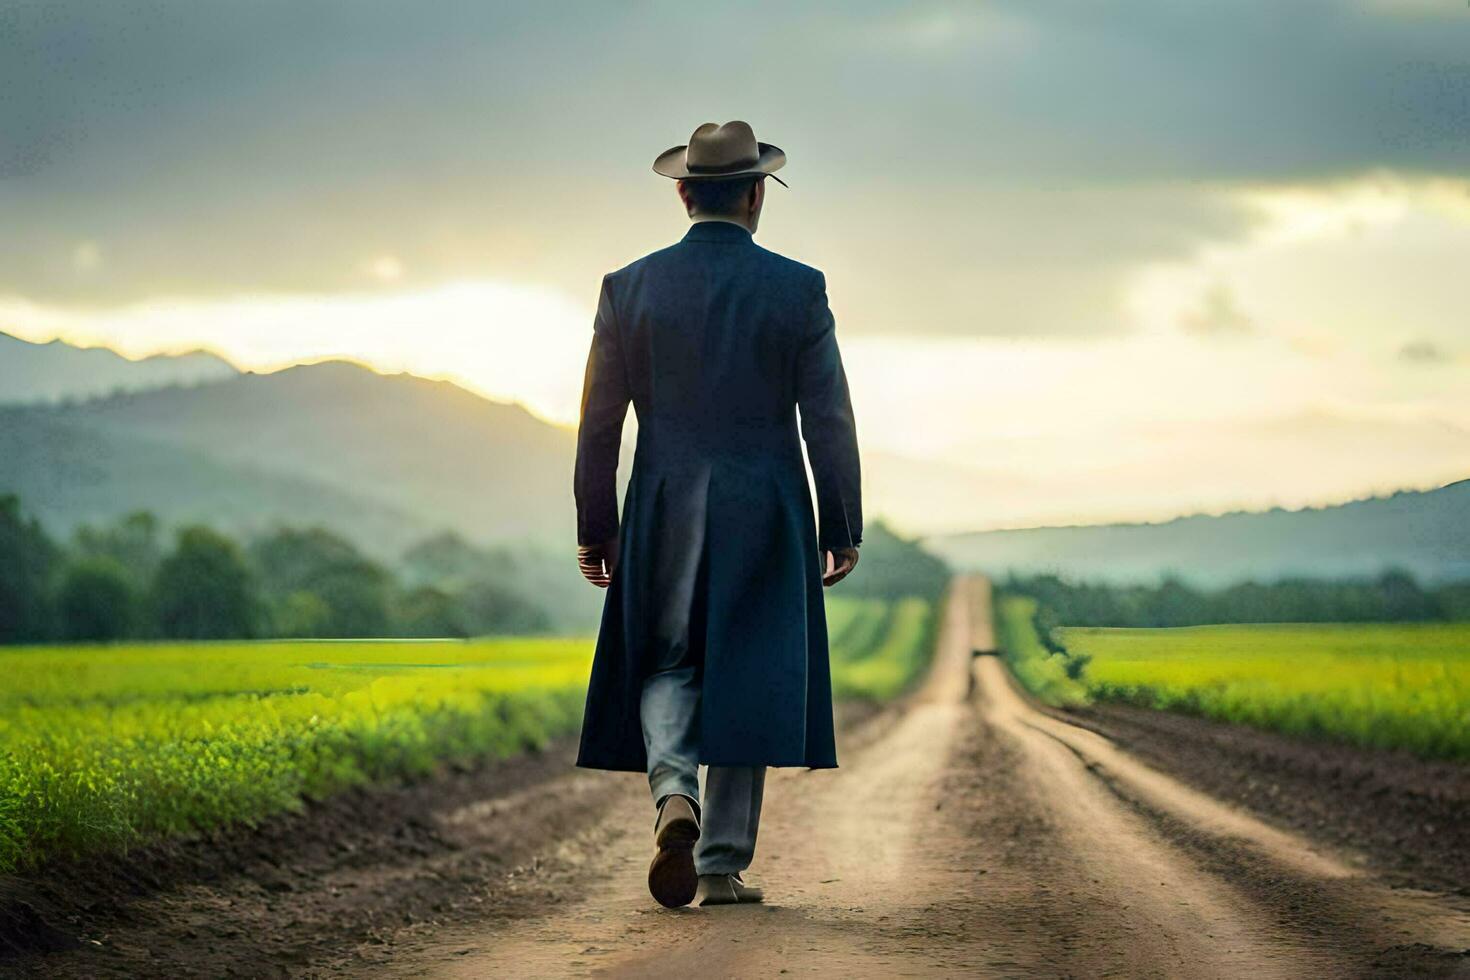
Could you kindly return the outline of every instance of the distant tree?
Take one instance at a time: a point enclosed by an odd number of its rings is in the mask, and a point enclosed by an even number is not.
[[[57,604],[61,637],[70,641],[114,641],[137,636],[142,620],[142,600],[132,575],[114,558],[103,556],[78,558],[66,568],[58,591]]]
[[[1155,627],[1233,623],[1425,621],[1439,619],[1470,618],[1470,584],[1442,586],[1431,592],[1423,590],[1409,573],[1391,570],[1374,579],[1321,580],[1297,578],[1268,583],[1245,582],[1215,591],[1199,591],[1179,579],[1168,579],[1155,586],[1069,582],[1054,575],[1023,577],[1012,575],[1004,582],[1004,590],[1028,595],[1038,600],[1037,627],[1078,626]]]
[[[402,562],[403,575],[414,591],[414,601],[401,604],[399,616],[431,616],[411,626],[400,622],[401,629],[411,629],[415,635],[460,635],[447,630],[455,625],[465,635],[547,632],[573,624],[574,628],[596,622],[601,606],[585,611],[579,604],[589,596],[584,581],[571,579],[572,564],[558,560],[553,564],[540,562],[534,555],[478,546],[449,531],[421,541],[405,552]],[[548,610],[556,608],[560,623]],[[425,587],[435,592],[418,592]]]
[[[1199,622],[1203,617],[1206,604],[1204,596],[1179,578],[1170,576],[1164,579],[1157,589],[1147,592],[1143,602],[1142,615],[1147,626],[1166,627],[1186,625]]]
[[[552,621],[544,609],[513,591],[488,583],[480,582],[467,587],[458,597],[464,616],[464,625],[469,635],[542,633],[552,631]]]
[[[946,586],[951,573],[944,561],[931,554],[915,541],[903,538],[881,520],[873,522],[866,528],[857,572],[833,588],[837,594],[850,597],[894,598],[913,595],[937,598]]]
[[[159,540],[160,528],[159,521],[152,513],[140,511],[126,515],[112,523],[103,526],[81,525],[73,535],[73,551],[81,557],[106,557],[114,560],[132,575],[135,582],[145,582],[152,579],[163,557],[163,547]]]
[[[465,623],[465,612],[456,597],[431,586],[421,586],[402,594],[396,604],[395,618],[398,635],[412,637],[466,637],[471,634]]]
[[[297,638],[319,638],[332,636],[333,611],[326,601],[314,592],[297,591],[271,603],[270,615],[271,619],[270,630],[275,636]]]
[[[1433,599],[1423,591],[1411,574],[1400,569],[1393,569],[1382,574],[1375,584],[1382,609],[1382,618],[1386,621],[1417,621],[1430,618],[1437,612]]]
[[[439,585],[457,583],[461,584],[479,576],[484,558],[482,551],[454,532],[446,531],[418,542],[403,553],[401,567],[407,580],[414,584],[425,583]]]
[[[0,643],[39,642],[50,638],[54,627],[50,588],[60,555],[57,548],[34,517],[28,520],[22,516],[18,497],[4,494],[0,499]]]
[[[152,604],[156,626],[163,636],[180,639],[209,639],[250,638],[256,635],[259,618],[259,602],[252,577],[238,548],[233,541],[206,527],[190,527],[180,530],[175,550],[163,560],[153,581]]]
[[[317,596],[330,612],[313,635],[335,637],[373,637],[389,633],[389,602],[392,580],[385,570],[362,555],[351,542],[323,528],[297,529],[283,528],[252,542],[248,553],[260,576],[262,588],[273,609],[303,593]]]
[[[1470,581],[1462,581],[1439,586],[1434,591],[1434,599],[1440,618],[1453,621],[1470,621]]]
[[[505,549],[479,547],[453,532],[443,532],[418,542],[404,553],[400,567],[411,585],[427,584],[454,591],[474,582],[504,582],[516,579],[521,571],[515,556]]]

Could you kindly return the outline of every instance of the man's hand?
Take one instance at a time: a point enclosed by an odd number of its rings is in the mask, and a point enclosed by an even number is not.
[[[854,547],[831,549],[824,553],[825,567],[822,581],[824,586],[830,587],[845,578],[855,567],[859,558],[858,548]]]
[[[613,572],[618,560],[619,543],[616,537],[600,545],[591,545],[579,546],[577,551],[579,568],[586,579],[592,584],[600,588],[607,588],[610,584]]]

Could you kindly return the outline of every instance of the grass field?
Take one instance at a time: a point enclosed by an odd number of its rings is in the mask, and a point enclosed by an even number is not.
[[[425,772],[446,761],[507,756],[577,729],[592,649],[591,639],[506,638],[463,642],[285,642],[0,649],[0,873],[50,856],[120,849],[140,840],[260,818],[355,784]],[[894,602],[830,599],[835,687],[843,697],[887,698],[907,685],[927,660],[933,609],[920,599]]]
[[[896,601],[835,599],[828,601],[830,646],[832,653],[833,687],[835,697],[884,700],[899,694],[910,685],[928,662],[933,647],[936,613],[933,604],[921,598],[912,597]]]
[[[1000,600],[998,625],[1009,663],[1024,685],[1052,704],[1089,699],[1122,701],[1279,731],[1373,747],[1405,749],[1425,757],[1470,760],[1470,624],[1235,625],[1156,629],[1062,628],[1056,636],[1069,655],[1087,658],[1077,681],[1069,681],[1063,669],[1067,659],[1051,653],[1039,642],[1031,624],[1032,599],[1007,595]]]
[[[1367,746],[1403,748],[1428,757],[1470,759],[1470,624],[1216,626],[1150,630],[1066,628],[1058,636],[1067,650],[1092,657],[1085,670],[1088,691],[1095,697],[1183,711],[1305,736],[1328,737]]]

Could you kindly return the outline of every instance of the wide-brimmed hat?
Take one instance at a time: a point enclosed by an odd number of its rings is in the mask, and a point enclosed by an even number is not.
[[[688,144],[674,147],[660,154],[653,163],[653,170],[660,175],[681,180],[723,179],[747,176],[770,176],[786,162],[785,152],[773,145],[757,141],[750,124],[736,120],[720,125],[705,122],[694,131]],[[775,177],[784,186],[785,182]]]

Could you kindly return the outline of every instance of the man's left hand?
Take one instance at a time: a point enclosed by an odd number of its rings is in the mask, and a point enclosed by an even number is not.
[[[824,586],[829,587],[839,582],[849,574],[857,564],[860,554],[855,546],[828,550],[824,553],[825,566],[822,582]]]
[[[613,572],[616,566],[618,558],[619,543],[616,537],[600,545],[584,545],[578,547],[578,564],[583,575],[592,584],[600,588],[607,588],[610,584]]]

